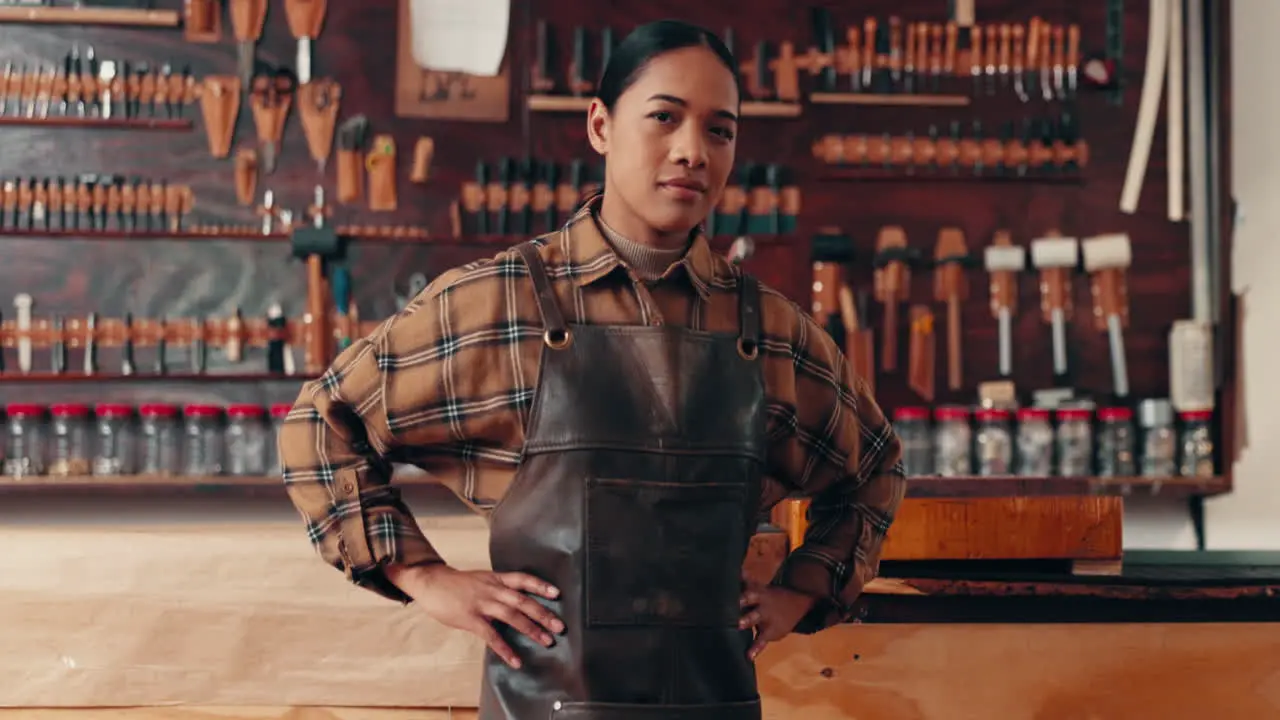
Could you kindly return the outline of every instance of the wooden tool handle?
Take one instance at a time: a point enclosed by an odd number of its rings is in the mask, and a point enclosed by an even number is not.
[[[887,372],[892,372],[896,370],[898,328],[897,323],[897,300],[884,303],[882,337],[882,346],[881,369]]]
[[[1070,290],[1070,282],[1067,268],[1046,268],[1041,270],[1041,280],[1040,284],[1042,313],[1045,322],[1051,322],[1053,311],[1059,309],[1063,310],[1065,319],[1070,319],[1073,306]]]
[[[1108,319],[1112,315],[1119,317],[1123,328],[1128,326],[1128,299],[1124,271],[1118,268],[1108,268],[1094,272],[1091,279],[1091,294],[1093,298],[1095,328],[1101,332],[1106,332]]]
[[[927,402],[932,402],[935,397],[936,339],[934,331],[934,317],[932,311],[926,305],[913,305],[910,310],[910,328],[908,374],[908,386]]]
[[[948,311],[948,370],[949,388],[954,391],[961,390],[963,381],[962,346],[961,315],[961,304],[958,296],[952,296],[947,303]]]
[[[329,360],[328,339],[331,335],[328,324],[327,291],[322,258],[318,255],[309,255],[307,259],[307,309],[311,322],[307,339],[307,353],[306,364],[308,373],[322,373]]]

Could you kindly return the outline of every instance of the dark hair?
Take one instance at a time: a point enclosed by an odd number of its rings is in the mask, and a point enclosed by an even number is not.
[[[711,50],[731,73],[741,94],[737,62],[732,53],[721,39],[714,33],[704,28],[677,20],[661,20],[640,26],[631,33],[613,50],[598,85],[596,96],[608,110],[612,111],[618,99],[636,80],[647,64],[656,57],[667,52],[688,47],[704,46]]]

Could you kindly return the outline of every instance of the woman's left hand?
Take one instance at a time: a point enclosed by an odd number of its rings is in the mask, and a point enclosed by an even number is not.
[[[748,657],[754,660],[768,643],[781,639],[791,632],[815,603],[815,598],[786,588],[749,583],[739,602],[743,612],[739,624],[742,629],[755,629],[755,639],[748,652]]]

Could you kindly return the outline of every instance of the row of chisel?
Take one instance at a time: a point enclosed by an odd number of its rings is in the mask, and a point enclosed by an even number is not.
[[[194,193],[189,185],[109,175],[85,174],[75,178],[24,178],[4,180],[0,187],[0,229],[12,231],[82,231],[89,232],[180,231],[194,204]]]
[[[477,163],[474,181],[464,183],[461,190],[462,232],[469,234],[525,235],[538,231],[551,231],[567,220],[580,198],[603,182],[602,165],[589,166],[581,159],[574,159],[563,168],[555,161],[526,158],[522,160],[504,158],[494,163],[481,161]]]
[[[128,60],[98,60],[91,45],[82,56],[78,46],[74,46],[61,65],[37,63],[27,66],[6,62],[3,72],[3,94],[0,111],[4,116],[33,118],[72,117],[109,119],[114,117],[141,118],[145,109],[147,117],[183,118],[187,104],[195,103],[197,83],[188,65],[177,72],[171,63],[132,62]]]
[[[846,45],[838,47],[835,40],[835,26],[829,10],[818,7],[811,12],[817,51],[800,62],[819,73],[820,92],[921,93],[957,92],[964,89],[954,84],[954,79],[968,77],[973,95],[994,95],[1000,88],[1011,88],[1024,103],[1036,97],[1049,101],[1072,98],[1077,92],[1080,58],[1080,32],[1078,24],[1051,24],[1035,16],[1027,24],[997,23],[961,26],[954,22],[911,22],[894,15],[883,22],[872,16],[846,30]]]
[[[39,346],[49,347],[48,368],[53,375],[70,372],[70,349],[78,349],[81,374],[96,375],[104,372],[99,351],[105,322],[97,313],[71,319],[59,314],[46,321],[37,321],[33,315],[34,300],[30,294],[23,293],[14,297],[15,322],[5,324],[0,316],[0,340],[8,338],[8,342],[0,342],[0,376],[6,373],[4,346],[15,347],[17,357],[17,374],[29,376],[35,369],[35,349]],[[190,374],[206,373],[209,356],[209,327],[206,318],[172,320],[163,317],[146,323],[146,338],[139,338],[139,325],[131,313],[120,319],[107,321],[115,325],[115,334],[123,339],[119,344],[118,375],[131,376],[141,373],[135,350],[141,345],[151,348],[150,375],[163,376],[172,371],[171,338],[183,338],[178,344],[185,345]],[[290,377],[297,373],[297,362],[288,339],[287,322],[281,307],[277,302],[267,311],[266,326],[274,333],[267,343],[266,372]],[[237,309],[232,317],[222,323],[222,329],[228,336],[220,345],[228,362],[239,363],[244,359],[244,320]],[[35,330],[48,341],[36,343],[31,337]]]

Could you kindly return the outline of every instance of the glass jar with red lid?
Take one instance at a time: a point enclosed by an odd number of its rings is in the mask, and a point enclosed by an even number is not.
[[[178,419],[179,409],[177,405],[160,403],[142,404],[138,409],[139,419],[138,435],[139,437],[137,470],[139,474],[164,476],[174,475],[179,472],[182,453],[182,434]]]
[[[14,478],[21,478],[42,475],[44,471],[46,420],[46,408],[42,405],[22,403],[11,403],[5,407],[6,415],[3,470],[3,475]]]
[[[225,469],[228,474],[238,476],[261,476],[265,474],[266,448],[268,431],[265,419],[265,408],[259,405],[247,404],[234,404],[227,407],[227,424],[225,432],[226,452],[224,462]]]
[[[969,422],[969,409],[962,406],[943,406],[935,409],[934,446],[935,450],[934,471],[938,476],[951,477],[972,475],[972,434]]]
[[[1000,408],[981,408],[974,412],[977,428],[975,437],[976,471],[979,476],[1001,476],[1010,474],[1013,466],[1013,441],[1010,410]]]
[[[278,403],[272,405],[270,409],[271,421],[271,432],[267,444],[267,453],[266,471],[272,475],[280,475],[282,471],[278,450],[278,441],[281,428],[293,406],[288,403]]]
[[[925,407],[899,407],[894,413],[894,430],[899,439],[903,449],[902,457],[906,474],[910,476],[925,476],[933,473],[933,435],[930,423],[930,410]]]
[[[1085,408],[1061,408],[1056,411],[1058,424],[1056,435],[1058,462],[1058,475],[1065,477],[1084,477],[1091,476],[1093,471],[1093,449],[1092,410]]]
[[[109,403],[101,403],[95,407],[96,427],[92,471],[95,476],[116,476],[135,473],[135,454],[136,438],[133,422],[133,407],[127,404]]]
[[[1179,419],[1182,426],[1179,437],[1180,452],[1179,471],[1181,475],[1191,477],[1211,477],[1215,474],[1214,451],[1214,441],[1212,431],[1213,410],[1191,410],[1179,412]]]
[[[80,403],[61,403],[50,406],[51,419],[48,451],[49,451],[47,474],[59,476],[79,476],[91,474],[91,448],[90,444],[91,414],[89,405]]]
[[[1105,407],[1098,410],[1097,451],[1097,476],[1102,477],[1132,477],[1137,474],[1136,461],[1136,441],[1133,423],[1133,411],[1126,407]]]
[[[1029,477],[1049,477],[1053,472],[1054,434],[1050,419],[1050,411],[1043,408],[1020,408],[1017,414],[1018,427],[1016,445],[1016,471],[1018,475]]]
[[[224,455],[224,443],[222,423],[224,414],[220,406],[205,404],[189,404],[184,409],[183,440],[183,474],[189,476],[205,476],[220,475],[223,469]]]

